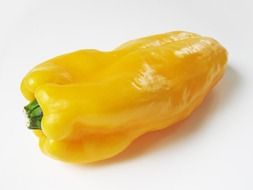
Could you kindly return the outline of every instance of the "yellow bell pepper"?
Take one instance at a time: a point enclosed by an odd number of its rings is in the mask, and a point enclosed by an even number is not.
[[[29,128],[33,130],[38,137],[41,150],[54,158],[69,162],[86,163],[107,159],[121,152],[136,138],[148,132],[165,128],[189,116],[195,108],[199,106],[207,94],[221,78],[224,72],[227,60],[226,50],[214,39],[187,32],[177,31],[142,38],[130,41],[111,51],[107,52],[90,49],[78,51],[53,58],[33,68],[23,79],[21,85],[21,90],[23,94],[31,103],[25,107],[30,123]]]

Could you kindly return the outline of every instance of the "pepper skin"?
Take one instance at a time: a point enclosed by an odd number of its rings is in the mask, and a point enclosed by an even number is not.
[[[195,108],[199,106],[208,93],[223,76],[227,60],[227,52],[216,40],[189,32],[177,31],[142,38],[130,41],[111,51],[105,52],[91,49],[81,50],[53,58],[33,68],[24,78],[21,84],[21,90],[25,98],[33,103],[25,107],[30,121],[30,127],[38,137],[41,150],[54,158],[69,162],[82,163],[89,163],[109,158],[121,152],[134,140],[145,133],[165,128],[189,116]]]

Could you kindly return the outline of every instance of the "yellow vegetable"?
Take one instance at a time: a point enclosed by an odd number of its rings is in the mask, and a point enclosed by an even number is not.
[[[53,58],[33,68],[24,78],[21,85],[22,94],[32,103],[25,107],[30,121],[30,127],[38,137],[41,150],[46,154],[64,161],[82,163],[87,163],[109,158],[124,150],[136,138],[148,132],[165,128],[189,116],[195,108],[199,106],[207,94],[223,75],[227,59],[226,50],[214,39],[187,32],[176,31],[152,36],[130,41],[109,52],[88,49],[78,51]]]

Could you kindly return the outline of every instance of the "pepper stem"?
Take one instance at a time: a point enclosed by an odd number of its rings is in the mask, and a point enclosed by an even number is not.
[[[28,127],[28,129],[39,129],[40,131],[41,127],[41,121],[43,114],[43,113],[40,106],[37,101],[36,99],[34,100],[24,107],[24,109],[29,120]]]

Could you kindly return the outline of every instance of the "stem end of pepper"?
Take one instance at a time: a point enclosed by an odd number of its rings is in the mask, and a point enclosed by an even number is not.
[[[41,122],[43,114],[43,113],[40,106],[39,105],[37,101],[38,100],[33,100],[33,101],[29,103],[29,104],[24,107],[24,109],[28,118],[29,123],[28,124],[28,129],[37,129],[41,130]]]

